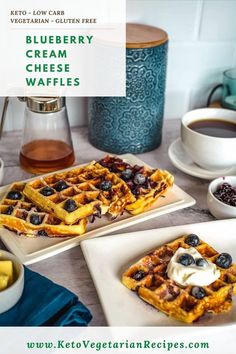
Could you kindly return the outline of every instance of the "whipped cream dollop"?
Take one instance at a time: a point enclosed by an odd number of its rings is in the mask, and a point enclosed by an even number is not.
[[[197,266],[195,263],[189,266],[185,266],[178,262],[178,260],[182,254],[188,254],[192,256],[196,262],[197,259],[203,258],[202,256],[195,248],[191,247],[187,249],[180,247],[175,253],[171,259],[168,265],[167,270],[167,276],[178,284],[182,286],[186,286],[190,285],[197,286],[206,286],[212,283],[220,277],[220,272],[217,268],[216,265],[209,261],[208,260],[204,266]]]

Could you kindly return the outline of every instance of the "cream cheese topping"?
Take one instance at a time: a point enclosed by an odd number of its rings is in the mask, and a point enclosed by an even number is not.
[[[207,264],[203,266],[198,266],[195,264],[189,266],[185,266],[177,262],[179,258],[182,254],[186,253],[192,256],[195,261],[200,258],[203,258],[199,252],[195,248],[191,247],[187,249],[180,247],[175,253],[171,259],[168,265],[167,270],[167,276],[178,284],[182,286],[186,286],[190,285],[197,286],[206,286],[212,283],[220,277],[220,271],[217,269],[216,265],[209,261],[207,261]]]

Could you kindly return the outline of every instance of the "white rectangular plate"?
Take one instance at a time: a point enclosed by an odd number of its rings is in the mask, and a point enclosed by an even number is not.
[[[125,213],[123,215],[112,222],[106,218],[98,219],[92,224],[88,224],[88,231],[84,235],[71,238],[48,238],[42,237],[34,238],[30,238],[23,236],[18,236],[14,233],[3,228],[0,229],[0,235],[3,242],[9,250],[10,250],[25,264],[31,264],[76,246],[83,240],[101,236],[118,230],[147,220],[158,216],[191,206],[191,205],[195,204],[195,200],[181,189],[175,185],[167,194],[165,198],[161,198],[147,211],[139,215],[135,216]],[[128,154],[120,156],[132,164],[145,165],[145,163],[131,154]],[[0,197],[6,192],[7,186],[0,188]]]
[[[236,263],[236,219],[231,220],[226,220],[179,226],[122,234],[109,237],[83,241],[81,247],[87,263],[96,288],[109,326],[180,326],[185,324],[170,318],[143,301],[133,292],[125,287],[120,281],[122,273],[131,265],[136,261],[157,247],[167,242],[185,234],[194,233],[211,245],[219,252],[227,252],[231,254]],[[191,326],[206,326],[229,325],[236,324],[236,300],[232,309],[229,313],[214,316],[210,315],[206,316]]]

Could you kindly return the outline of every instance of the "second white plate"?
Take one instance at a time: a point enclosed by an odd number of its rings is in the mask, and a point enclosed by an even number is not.
[[[143,301],[133,292],[126,288],[120,281],[122,273],[132,264],[146,254],[165,243],[185,234],[194,233],[211,245],[219,252],[227,252],[231,254],[236,263],[236,219],[231,220],[224,220],[188,225],[170,227],[133,233],[116,235],[109,237],[83,241],[81,247],[87,263],[96,288],[109,325],[112,326],[182,326],[187,324],[179,322],[168,317]],[[191,326],[209,326],[232,325],[236,324],[236,302],[233,308],[230,312],[224,314],[212,316],[206,316]]]

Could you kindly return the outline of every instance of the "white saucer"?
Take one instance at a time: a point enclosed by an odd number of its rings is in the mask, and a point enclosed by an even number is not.
[[[170,146],[168,152],[169,157],[174,166],[183,172],[192,176],[197,177],[204,179],[211,180],[219,177],[232,175],[236,175],[236,168],[230,168],[223,170],[213,171],[207,170],[199,166],[192,161],[185,151],[180,138],[179,138],[173,142]]]

